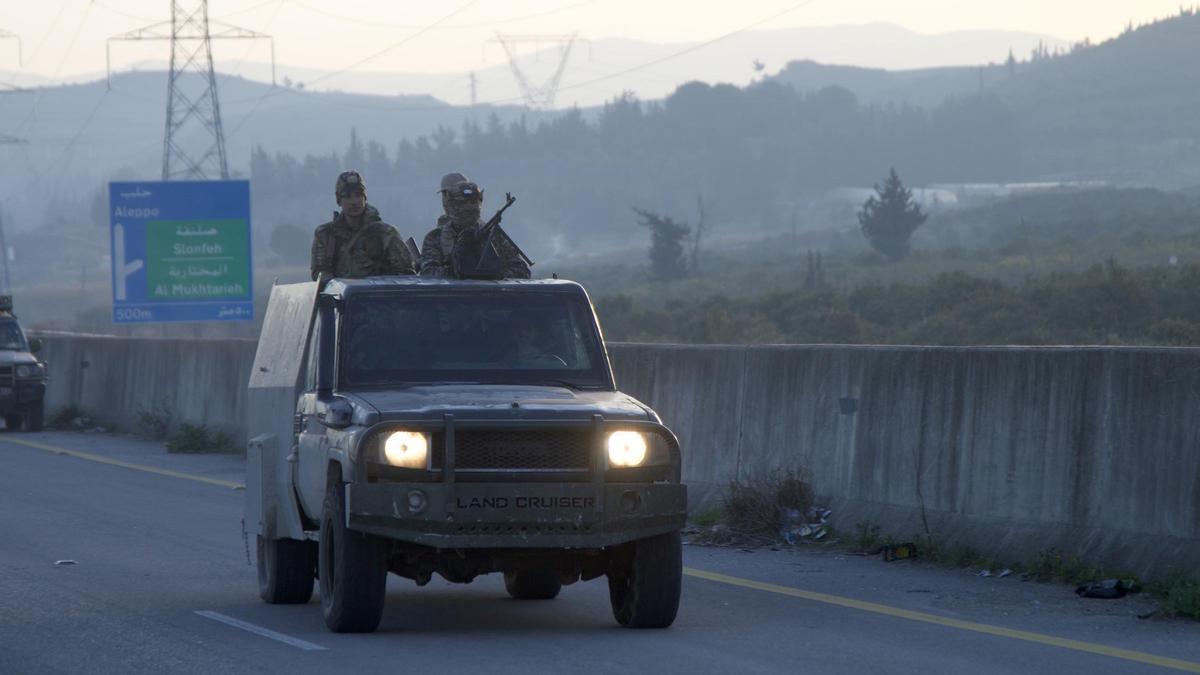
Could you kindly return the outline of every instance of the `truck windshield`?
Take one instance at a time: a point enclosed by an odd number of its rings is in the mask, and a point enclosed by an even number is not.
[[[0,350],[9,351],[27,351],[27,347],[24,336],[18,324],[14,321],[0,321]]]
[[[553,292],[447,292],[367,293],[352,296],[342,317],[339,377],[342,388],[453,382],[563,386],[582,389],[610,389],[611,384],[604,355],[589,305],[583,297]]]

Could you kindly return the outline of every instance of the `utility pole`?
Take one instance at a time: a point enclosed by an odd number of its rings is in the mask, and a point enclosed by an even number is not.
[[[16,34],[0,29],[0,40],[7,39],[16,39],[18,48],[18,67],[23,66],[23,58],[20,37]],[[21,138],[2,133],[0,133],[0,145],[8,145],[25,144],[27,141]],[[28,93],[28,90],[24,89],[5,83],[0,83],[0,95],[18,93]],[[7,261],[4,268],[7,275]],[[2,238],[2,231],[0,231],[0,238]]]
[[[2,213],[0,213],[0,258],[2,256],[4,273],[3,272],[4,293],[11,294],[12,289],[10,275],[10,260],[9,251],[6,240]]]
[[[552,109],[571,50],[578,37],[577,33],[558,35],[508,35],[496,33],[496,38],[490,42],[499,42],[507,55],[510,67],[527,103],[531,108]],[[558,46],[558,66],[548,79],[540,83],[532,81],[518,64],[517,46],[521,44],[543,45],[549,44]]]
[[[19,35],[0,28],[0,40],[7,39],[14,39],[17,41],[18,59],[18,67],[23,67],[23,53],[21,40]]]
[[[0,132],[0,146],[7,145],[23,145],[28,143],[26,139]],[[30,93],[30,90],[12,86],[4,83],[0,83],[0,95],[24,93]]]
[[[273,40],[271,36],[208,19],[208,0],[171,0],[171,19],[109,38],[106,48],[107,83],[111,89],[111,42],[117,41],[169,40],[171,50],[162,165],[162,180],[183,179],[225,179],[229,177],[224,137],[211,46],[213,39],[265,39],[271,42],[272,86],[275,87],[275,60]],[[184,131],[193,126],[206,130],[206,141],[196,143],[189,152],[183,145]]]

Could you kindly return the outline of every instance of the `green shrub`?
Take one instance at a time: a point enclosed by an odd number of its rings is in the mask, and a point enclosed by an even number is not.
[[[95,425],[90,414],[80,406],[73,404],[68,404],[54,410],[45,423],[46,428],[61,430],[73,430],[83,428],[90,428]]]
[[[729,530],[733,533],[747,540],[765,543],[778,540],[788,510],[795,510],[806,515],[813,502],[812,489],[799,473],[794,471],[783,471],[746,482],[732,481],[723,504],[723,510]]]
[[[1200,581],[1183,579],[1177,579],[1153,585],[1150,588],[1151,593],[1159,599],[1161,609],[1167,616],[1176,616],[1200,619]]]
[[[205,425],[195,425],[188,423],[182,423],[166,442],[167,452],[183,454],[234,454],[243,452],[242,448],[236,443],[232,435],[223,430],[211,428]]]

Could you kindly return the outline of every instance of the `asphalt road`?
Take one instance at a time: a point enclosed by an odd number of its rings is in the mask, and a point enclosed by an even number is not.
[[[687,573],[678,621],[667,631],[630,631],[612,621],[603,579],[567,587],[556,601],[509,600],[498,577],[486,577],[464,587],[436,580],[424,588],[391,576],[383,623],[375,635],[334,635],[325,630],[317,599],[305,606],[269,606],[259,601],[240,525],[242,460],[226,456],[169,456],[156,444],[111,435],[58,433],[0,435],[0,673],[424,672],[603,672],[972,673],[1109,673],[1200,672],[1200,622],[1136,617],[1153,606],[1147,599],[1081,600],[1065,587],[991,578],[909,562],[885,563],[828,549],[773,551],[684,547]]]

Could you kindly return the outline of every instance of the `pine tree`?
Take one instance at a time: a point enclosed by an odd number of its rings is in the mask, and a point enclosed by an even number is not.
[[[893,167],[883,186],[875,185],[876,194],[867,199],[858,215],[861,228],[872,248],[894,261],[904,258],[909,250],[909,240],[912,234],[928,217],[912,199],[912,192],[903,185]]]
[[[684,277],[687,271],[687,263],[682,241],[692,231],[686,224],[674,222],[672,218],[641,209],[633,208],[639,217],[640,224],[651,230],[652,239],[649,253],[652,269],[652,277],[658,280],[670,280]]]

